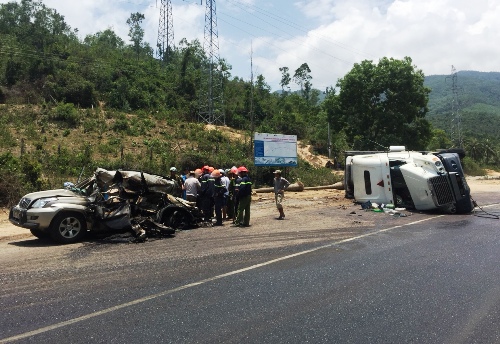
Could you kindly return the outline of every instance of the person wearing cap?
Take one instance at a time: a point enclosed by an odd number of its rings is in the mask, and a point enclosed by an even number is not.
[[[215,189],[214,196],[214,203],[215,213],[216,219],[215,226],[223,226],[222,219],[222,209],[224,205],[224,201],[225,193],[227,190],[224,183],[222,181],[222,175],[220,170],[214,169],[210,176],[214,179],[214,185]]]
[[[235,190],[238,201],[238,207],[237,216],[233,226],[238,227],[247,227],[251,225],[249,223],[250,219],[250,207],[251,203],[252,183],[251,179],[248,175],[248,171],[245,166],[242,166],[238,168],[239,177],[236,181]]]
[[[197,202],[197,196],[199,191],[201,187],[200,181],[195,177],[195,171],[190,171],[188,177],[185,182],[184,184],[184,188],[186,193],[186,200],[190,202]]]
[[[178,197],[182,197],[182,192],[184,188],[184,183],[183,179],[179,176],[177,175],[177,171],[176,167],[171,167],[170,170],[170,179],[174,181],[175,183],[174,189],[172,193],[173,196]]]
[[[275,200],[276,206],[279,212],[279,217],[276,219],[280,220],[284,220],[285,216],[282,203],[284,198],[284,192],[288,187],[290,185],[289,181],[282,177],[281,174],[281,170],[278,170],[274,171],[274,186]]]

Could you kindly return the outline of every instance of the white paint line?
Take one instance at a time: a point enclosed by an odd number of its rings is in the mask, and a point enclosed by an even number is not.
[[[6,343],[26,338],[80,322],[112,312],[171,294],[180,291],[230,276],[238,274],[299,256],[307,254],[344,243],[353,241],[385,232],[395,229],[401,228],[445,216],[444,214],[424,219],[401,225],[391,227],[353,237],[293,254],[274,259],[269,261],[226,273],[168,290],[131,301],[82,316],[38,329],[7,338],[0,339],[0,343]]]

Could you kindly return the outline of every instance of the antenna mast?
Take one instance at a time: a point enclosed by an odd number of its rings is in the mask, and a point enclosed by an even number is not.
[[[199,104],[199,121],[209,124],[214,124],[225,125],[225,115],[223,107],[223,91],[222,82],[223,72],[219,54],[218,31],[217,27],[216,6],[215,0],[206,0],[206,8],[204,34],[204,42],[203,49],[207,58],[201,81],[201,88]]]
[[[171,0],[160,0],[161,2],[159,25],[158,33],[157,46],[157,56],[164,64],[168,64],[171,57],[172,52],[174,45],[173,18],[172,20],[172,7]]]

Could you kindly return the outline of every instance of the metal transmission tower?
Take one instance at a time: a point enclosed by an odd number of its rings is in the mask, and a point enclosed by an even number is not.
[[[461,132],[461,115],[459,111],[459,107],[458,94],[459,89],[457,81],[457,73],[455,68],[452,64],[452,68],[450,77],[452,81],[452,95],[451,108],[452,112],[451,117],[451,139],[454,145],[459,148],[463,148],[463,140]]]
[[[173,28],[172,9],[172,5],[170,0],[160,0],[161,4],[159,24],[157,44],[157,57],[165,63],[168,63],[174,46],[174,35]]]
[[[199,105],[199,120],[209,124],[214,124],[225,125],[225,115],[223,107],[222,67],[220,62],[219,51],[217,23],[216,12],[216,5],[215,0],[206,0],[206,6],[203,49],[205,53],[206,59],[201,79]]]

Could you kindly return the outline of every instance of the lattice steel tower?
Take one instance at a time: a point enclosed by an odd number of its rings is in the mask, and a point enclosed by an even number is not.
[[[202,76],[200,88],[199,109],[199,120],[206,123],[211,124],[225,125],[225,115],[223,107],[222,67],[220,62],[216,10],[216,4],[215,0],[206,0],[206,6],[203,49],[205,53],[206,59]]]
[[[459,89],[457,81],[457,73],[455,68],[452,64],[452,68],[450,77],[452,81],[452,95],[451,108],[452,112],[451,117],[451,139],[455,147],[462,148],[463,146],[463,140],[461,130],[461,115],[459,110],[459,106],[458,93]]]
[[[161,4],[159,24],[157,44],[157,57],[165,63],[168,63],[172,53],[174,46],[174,35],[173,28],[172,9],[172,5],[170,0],[160,0]]]

